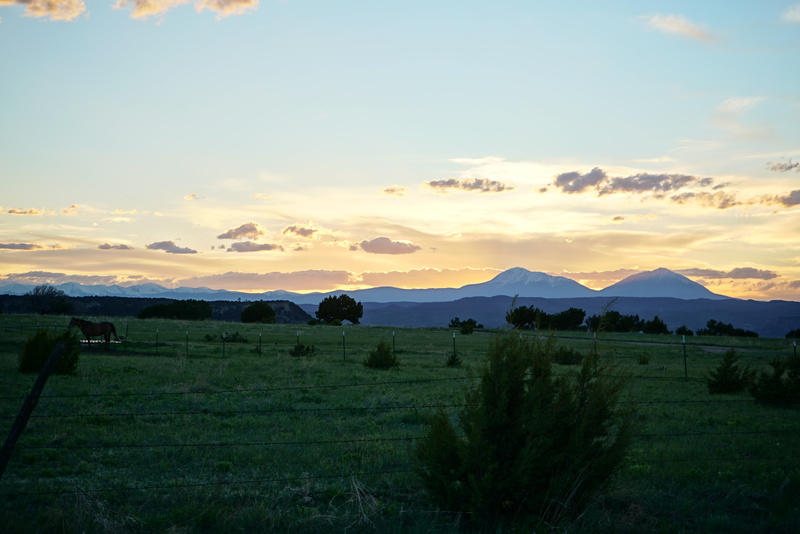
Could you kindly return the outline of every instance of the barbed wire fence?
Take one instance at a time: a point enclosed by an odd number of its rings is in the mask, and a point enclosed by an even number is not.
[[[157,409],[154,400],[166,396],[218,396],[252,394],[267,395],[282,391],[339,389],[413,385],[435,382],[460,382],[471,378],[462,376],[420,380],[403,380],[349,384],[300,385],[277,388],[248,388],[213,391],[147,391],[128,393],[96,393],[77,395],[42,395],[46,411],[30,414],[30,419],[53,423],[67,418],[118,419],[166,417],[268,417],[278,415],[349,413],[373,413],[406,410],[418,413],[442,410],[453,412],[463,408],[464,404],[406,404],[394,406],[334,406],[290,408],[219,410],[212,405],[190,410],[166,411]],[[80,451],[127,450],[202,449],[312,447],[361,445],[365,443],[411,443],[424,437],[420,435],[377,437],[351,437],[339,439],[236,441],[196,441],[129,443],[96,442],[89,444],[20,444],[14,449],[21,455],[26,451],[65,450]],[[771,455],[740,454],[736,456],[712,455],[714,440],[724,437],[747,436],[751,437],[800,436],[800,424],[756,430],[701,430],[686,432],[641,433],[633,437],[638,444],[674,439],[706,440],[698,449],[698,454],[679,458],[661,458],[632,454],[627,463],[641,465],[695,462],[700,463],[775,462],[796,467],[800,454],[793,452]],[[357,470],[353,468],[337,473],[306,473],[290,476],[151,484],[80,489],[93,494],[155,490],[171,491],[189,488],[247,486],[257,484],[285,484],[306,481],[408,474],[415,472],[415,466],[408,464],[386,469]],[[136,411],[117,412],[91,411],[58,411],[58,401],[68,401],[70,409],[82,402],[134,397],[151,401],[151,410],[140,404]],[[190,347],[189,330],[185,329],[182,341],[180,333],[160,333],[156,328],[153,341],[130,341],[144,345],[123,349],[136,354],[158,353],[159,347],[184,348],[188,356]],[[627,400],[641,409],[657,406],[726,404],[753,403],[750,399],[677,399],[673,400]],[[2,498],[70,494],[75,492],[75,487],[37,491],[16,491],[12,488],[0,489]],[[649,380],[704,381],[703,377],[673,376],[634,376],[633,380]],[[60,324],[12,325],[6,319],[5,330],[19,328],[20,332],[41,328],[64,328]],[[221,344],[224,350],[226,336],[215,333],[219,337],[195,339],[191,343]],[[0,396],[10,407],[26,400],[19,396]],[[685,352],[686,344],[662,343],[660,345],[676,345]],[[581,342],[598,343],[597,339],[577,338]],[[0,413],[0,419],[14,419],[14,415]],[[130,340],[127,325],[122,344]],[[263,353],[262,339],[259,335],[258,354]],[[300,344],[301,334],[297,329],[294,342]],[[288,345],[286,338],[292,335],[284,333],[281,343]],[[345,358],[347,349],[343,338],[342,351]],[[454,333],[453,352],[457,350]],[[627,343],[615,339],[613,343]]]

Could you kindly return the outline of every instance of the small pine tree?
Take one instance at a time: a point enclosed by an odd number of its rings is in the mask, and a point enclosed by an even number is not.
[[[399,366],[399,360],[393,353],[389,344],[381,339],[378,344],[375,351],[371,351],[369,357],[362,363],[367,367],[378,369],[388,369]]]
[[[749,366],[743,366],[738,365],[738,358],[734,349],[730,349],[725,353],[721,362],[715,370],[708,373],[706,380],[709,393],[713,394],[736,393],[742,391],[750,385],[755,377],[755,371],[750,369]]]
[[[550,358],[554,342],[509,335],[493,340],[477,384],[467,393],[465,406],[458,416],[459,433],[446,413],[441,412],[434,416],[427,436],[415,448],[419,476],[425,489],[434,502],[443,509],[470,513],[476,527],[493,531],[505,521],[539,517],[549,522],[566,513],[579,512],[622,462],[632,434],[633,413],[618,402],[626,383],[623,376],[611,373],[590,355],[584,357],[580,372],[570,376],[553,376]]]
[[[761,402],[787,406],[791,406],[800,402],[800,357],[792,356],[787,359],[775,358],[768,363],[773,368],[771,373],[762,371],[749,387],[749,391],[756,400]]]
[[[80,342],[74,331],[68,331],[58,334],[52,333],[40,328],[36,333],[28,338],[18,359],[18,370],[22,373],[39,373],[58,342],[62,342],[66,345],[64,351],[52,373],[70,375],[75,374],[79,362],[80,350]]]

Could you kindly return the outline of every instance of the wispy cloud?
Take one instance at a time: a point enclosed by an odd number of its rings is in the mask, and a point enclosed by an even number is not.
[[[353,276],[349,271],[335,270],[303,270],[305,271],[258,273],[233,272],[189,278],[178,281],[180,285],[193,287],[200,286],[220,289],[243,290],[285,290],[289,291],[330,290],[349,285],[353,282]]]
[[[793,162],[791,159],[787,162],[767,162],[767,169],[776,172],[787,172],[793,170],[800,172],[800,162]]]
[[[208,10],[216,14],[220,18],[242,13],[257,8],[260,0],[117,0],[113,7],[119,9],[130,9],[132,18],[141,19],[161,15],[176,7],[186,4],[193,4],[197,12]],[[7,5],[18,5],[25,6],[24,16],[35,17],[41,17],[59,21],[73,21],[87,11],[84,0],[0,0],[0,6]]]
[[[5,210],[5,214],[16,215],[27,215],[40,216],[46,213],[44,210],[32,208],[25,209],[12,208]]]
[[[167,253],[174,254],[193,254],[197,253],[197,251],[187,247],[180,247],[176,245],[173,241],[162,241],[160,242],[155,242],[147,245],[146,248],[150,250],[162,250]]]
[[[318,231],[318,229],[310,225],[306,225],[294,224],[296,225],[291,225],[285,228],[282,232],[284,235],[289,234],[299,237],[308,238],[314,237],[314,236]]]
[[[120,279],[114,275],[81,275],[42,271],[29,271],[24,273],[11,273],[4,275],[0,275],[0,279],[4,282],[9,282],[34,285],[47,284],[60,284],[68,282],[74,282],[89,285],[96,285],[103,284],[108,285],[120,283]]]
[[[104,243],[96,247],[100,250],[133,250],[133,247],[125,244],[114,244]]]
[[[773,271],[747,267],[737,267],[729,271],[725,271],[710,269],[702,269],[696,268],[690,269],[676,270],[676,272],[685,276],[712,279],[750,279],[771,280],[779,276]]]
[[[206,198],[202,195],[194,194],[188,194],[184,196],[185,201],[186,200],[198,200]]]
[[[38,244],[24,243],[0,243],[0,249],[13,250],[38,250],[44,248]]]
[[[682,15],[667,14],[669,15],[654,14],[656,15],[642,17],[647,20],[647,25],[653,29],[665,33],[693,39],[705,42],[715,42],[719,40],[702,25],[697,23],[692,22]]]
[[[699,204],[704,207],[710,207],[720,209],[726,209],[741,205],[743,203],[738,201],[735,195],[727,192],[719,191],[715,193],[703,192],[687,192],[671,196],[670,199],[677,204],[685,204],[690,202]]]
[[[465,179],[449,178],[450,179],[428,181],[427,186],[439,192],[443,192],[451,190],[476,191],[482,193],[497,193],[511,190],[514,188],[499,181],[482,178],[469,178]]]
[[[384,194],[396,196],[404,196],[405,192],[406,192],[406,188],[397,185],[393,185],[382,190]]]
[[[396,241],[392,240],[387,237],[378,237],[371,240],[365,240],[360,243],[361,249],[369,253],[380,254],[408,254],[413,253],[421,249],[421,247],[406,241]]]
[[[250,9],[254,9],[259,5],[259,0],[118,0],[114,7],[120,9],[131,8],[131,16],[138,19],[142,19],[163,14],[178,6],[189,3],[194,4],[197,11],[200,12],[207,9],[217,14],[218,18],[236,14],[240,14]]]
[[[67,21],[73,20],[86,11],[86,8],[83,0],[0,0],[0,6],[7,5],[18,5],[25,6],[25,10],[24,15],[31,17],[46,17],[52,20]]]
[[[257,243],[250,241],[245,241],[243,242],[237,242],[232,244],[227,250],[229,252],[238,252],[242,253],[278,250],[283,251],[282,247],[275,244]]]
[[[797,4],[790,7],[782,14],[781,19],[786,22],[795,23],[800,23],[800,4]]]
[[[253,222],[249,222],[238,227],[227,231],[217,236],[218,239],[236,239],[246,237],[255,239],[264,234],[264,231],[260,229],[258,225]]]

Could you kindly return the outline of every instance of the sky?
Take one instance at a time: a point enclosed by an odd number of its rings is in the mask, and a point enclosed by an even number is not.
[[[800,301],[800,4],[797,0],[575,1],[136,0],[0,0],[0,284],[157,284],[248,291],[286,290],[302,292],[373,287],[453,287],[482,282],[513,266],[570,278],[598,290],[637,272],[667,267],[721,294],[747,299]]]

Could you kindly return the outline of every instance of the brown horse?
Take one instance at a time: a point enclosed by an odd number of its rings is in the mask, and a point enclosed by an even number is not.
[[[120,340],[113,324],[109,322],[104,322],[96,323],[73,317],[69,323],[68,330],[76,325],[87,339],[87,345],[91,348],[91,337],[99,336],[103,336],[105,340],[105,349],[108,350],[110,343],[110,337],[112,333],[116,340]]]

